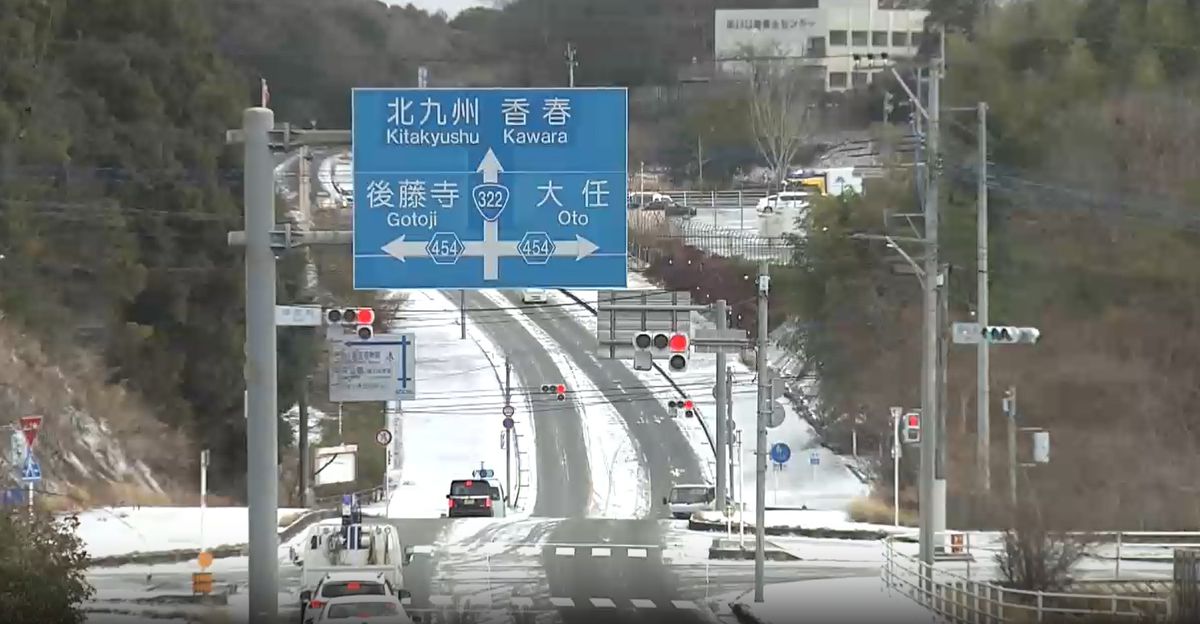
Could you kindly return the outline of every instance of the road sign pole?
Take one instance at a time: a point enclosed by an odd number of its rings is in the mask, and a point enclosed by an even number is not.
[[[716,476],[716,489],[717,509],[723,513],[727,512],[726,451],[728,424],[727,400],[728,396],[726,352],[718,351],[716,355],[716,385],[715,408],[716,417],[715,430]],[[713,308],[715,317],[716,329],[720,331],[727,329],[728,312],[726,299],[718,299]]]
[[[278,592],[277,441],[277,353],[275,317],[276,270],[270,235],[274,221],[274,169],[267,136],[274,124],[274,112],[266,108],[248,108],[243,114],[244,148],[244,197],[246,244],[246,362],[245,373],[247,404],[247,489],[249,509],[249,614],[252,621],[275,622],[278,614]]]
[[[759,266],[757,297],[758,306],[756,364],[758,379],[758,409],[756,427],[756,491],[755,530],[756,536],[754,590],[754,603],[764,603],[765,543],[765,501],[767,450],[766,445],[768,420],[771,415],[771,406],[768,399],[771,389],[768,377],[767,357],[769,272],[769,266],[764,260]]]

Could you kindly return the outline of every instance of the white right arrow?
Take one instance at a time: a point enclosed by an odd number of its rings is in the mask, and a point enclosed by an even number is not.
[[[555,241],[555,245],[554,256],[575,256],[576,261],[584,259],[597,251],[599,247],[589,240],[577,234],[575,241]]]
[[[483,173],[483,182],[486,184],[490,183],[494,184],[499,182],[499,173],[504,170],[501,164],[491,148],[489,148],[476,171]]]
[[[401,236],[382,247],[382,251],[390,256],[399,260],[405,263],[407,257],[423,256],[428,255],[426,248],[428,242],[412,241],[405,241],[406,235]]]

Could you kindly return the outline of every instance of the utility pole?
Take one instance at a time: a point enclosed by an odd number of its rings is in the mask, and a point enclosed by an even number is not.
[[[200,456],[200,526],[199,545],[201,553],[206,551],[205,534],[205,519],[207,504],[207,478],[210,456],[209,449],[202,449]]]
[[[920,560],[924,565],[923,576],[927,591],[931,590],[934,557],[935,491],[938,429],[937,378],[935,369],[938,359],[938,333],[936,325],[938,314],[939,239],[938,234],[939,224],[938,205],[940,158],[940,82],[942,78],[942,58],[939,54],[933,61],[930,73],[928,114],[927,185],[924,204],[925,242],[924,248],[923,313],[924,322],[922,360],[922,419],[927,426],[921,437],[919,493],[920,505]]]
[[[573,43],[568,42],[566,45],[566,56],[569,74],[569,85],[572,89],[575,87],[575,69],[577,65],[576,56],[576,49]]]
[[[728,457],[735,458],[735,432],[732,395],[734,386],[732,369],[726,369],[726,422],[727,426],[726,433]],[[738,478],[737,467],[741,466],[741,460],[738,456],[737,464],[730,458],[729,465],[729,479],[727,483],[730,492],[734,489],[736,483],[741,483]],[[740,503],[744,501],[744,493],[739,484],[737,501]]]
[[[983,328],[989,325],[989,272],[988,259],[989,237],[988,209],[987,102],[978,102],[978,164],[979,170],[977,184],[977,321]],[[989,341],[981,341],[977,348],[977,462],[980,481],[984,492],[990,491],[990,362]]]
[[[756,491],[755,530],[756,536],[754,602],[759,603],[764,602],[765,542],[765,510],[767,454],[767,425],[771,412],[769,400],[771,389],[768,377],[767,356],[769,275],[769,265],[763,260],[759,265],[757,300],[757,332],[756,365],[758,380],[758,407],[756,427]]]
[[[947,469],[948,465],[947,448],[948,442],[947,413],[947,385],[946,380],[948,364],[949,342],[946,329],[948,325],[948,302],[950,270],[949,265],[944,263],[940,265],[937,277],[938,313],[935,328],[938,343],[937,382],[937,456],[935,464],[934,511],[934,544],[935,554],[944,550],[947,509]]]
[[[728,408],[727,403],[729,395],[726,354],[723,350],[716,353],[716,394],[715,398],[716,424],[715,446],[716,456],[716,507],[723,513],[727,512],[726,450],[728,431]],[[726,299],[719,299],[714,303],[715,327],[719,332],[727,329],[728,312]]]
[[[1010,386],[1004,401],[1004,408],[1007,418],[1007,437],[1009,461],[1009,479],[1010,501],[1014,514],[1018,506],[1017,451],[1017,390],[1015,386]]]
[[[467,334],[467,312],[465,306],[465,290],[460,288],[460,333],[461,331],[460,340],[466,340]]]
[[[308,474],[310,469],[308,462],[309,443],[308,398],[308,386],[309,380],[306,378],[301,385],[298,401],[299,434],[298,447],[298,474],[299,496],[302,506],[308,506]]]
[[[273,159],[270,151],[268,134],[274,127],[273,110],[254,106],[243,113],[245,183],[244,187],[246,290],[246,355],[245,376],[247,403],[247,489],[249,508],[249,618],[254,621],[275,622],[278,614],[278,506],[277,343],[275,320],[276,290],[276,265],[270,237],[275,224]]]
[[[505,476],[505,496],[511,499],[511,470],[512,448],[512,430],[505,426],[505,449],[506,453]],[[511,402],[511,363],[510,359],[506,354],[505,359],[505,406],[509,406]],[[507,499],[504,503],[508,504]]]

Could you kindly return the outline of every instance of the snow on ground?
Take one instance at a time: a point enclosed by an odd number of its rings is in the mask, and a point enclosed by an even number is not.
[[[847,469],[845,459],[818,445],[813,431],[806,421],[797,414],[788,400],[781,400],[786,417],[779,427],[768,430],[767,448],[777,442],[784,442],[792,449],[792,457],[782,470],[770,470],[767,480],[767,505],[826,510],[844,510],[852,499],[868,495],[870,489]],[[755,502],[754,432],[757,408],[756,373],[731,354],[726,362],[733,375],[732,397],[734,426],[743,430],[741,484],[733,484],[734,490],[751,510]],[[709,433],[715,435],[715,400],[712,394],[715,382],[715,354],[692,353],[687,372],[670,374],[672,378],[697,405],[704,417]],[[688,419],[681,416],[676,422],[689,440],[711,480],[714,460],[713,451],[697,419]],[[666,390],[670,387],[658,371],[635,371],[650,388]],[[580,306],[568,307],[587,330],[594,334],[596,326],[595,316]],[[629,283],[630,289],[657,288],[642,275],[630,272]],[[570,291],[576,296],[594,306],[597,299],[596,291]],[[568,305],[572,300],[558,292],[551,291],[551,304]],[[693,314],[693,328],[712,328],[713,323]],[[810,456],[815,453],[820,463],[816,466],[810,465]],[[671,398],[671,393],[663,391],[664,400]]]
[[[641,518],[650,510],[649,479],[635,451],[630,432],[624,421],[610,403],[598,398],[604,396],[586,374],[581,371],[567,357],[551,349],[549,355],[576,396],[597,398],[582,401],[574,399],[586,416],[580,420],[584,432],[592,485],[592,504],[589,516],[608,518]],[[554,344],[549,336],[537,325],[496,291],[486,290],[481,292],[520,324],[541,344]],[[649,453],[654,449],[644,449]]]
[[[139,552],[157,552],[200,547],[201,535],[201,515],[199,507],[147,507],[137,508],[121,507],[96,509],[78,513],[80,524],[78,532],[88,553],[94,557],[116,556]],[[208,507],[204,514],[204,543],[209,547],[247,543],[248,538],[248,510],[244,507]],[[278,509],[280,520],[288,520],[304,511],[304,509]]]
[[[755,603],[752,591],[728,597],[721,603],[738,602],[748,607],[755,616],[767,624],[834,623],[855,623],[871,621],[885,621],[900,624],[928,624],[933,618],[933,614],[908,598],[896,592],[889,592],[877,576],[767,584],[764,588],[764,603]]]
[[[402,401],[403,447],[400,485],[390,495],[388,516],[394,518],[439,517],[446,511],[446,495],[451,480],[470,477],[481,464],[495,471],[495,477],[503,484],[505,451],[501,448],[504,362],[502,354],[476,328],[468,326],[468,339],[462,341],[456,305],[437,291],[407,291],[407,301],[394,322],[396,330],[415,334],[417,368],[416,379],[416,400]],[[534,436],[526,405],[516,404],[516,432],[521,438],[523,468],[535,475],[533,446]],[[534,507],[534,490],[520,492],[519,504],[526,512]]]
[[[331,417],[319,409],[309,406],[307,409],[309,422],[308,437],[311,445],[319,445],[323,432],[323,425]],[[285,420],[291,428],[293,439],[299,440],[299,406],[295,405],[280,416]]]

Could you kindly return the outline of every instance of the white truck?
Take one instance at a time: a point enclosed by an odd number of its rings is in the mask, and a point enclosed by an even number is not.
[[[308,530],[303,546],[303,553],[298,552],[294,546],[289,554],[293,563],[302,568],[300,589],[302,603],[306,603],[326,575],[335,574],[340,578],[351,572],[365,581],[382,578],[393,588],[399,589],[404,587],[402,568],[410,562],[412,554],[402,546],[396,529],[390,525],[374,524],[352,524],[348,525],[318,524]]]

